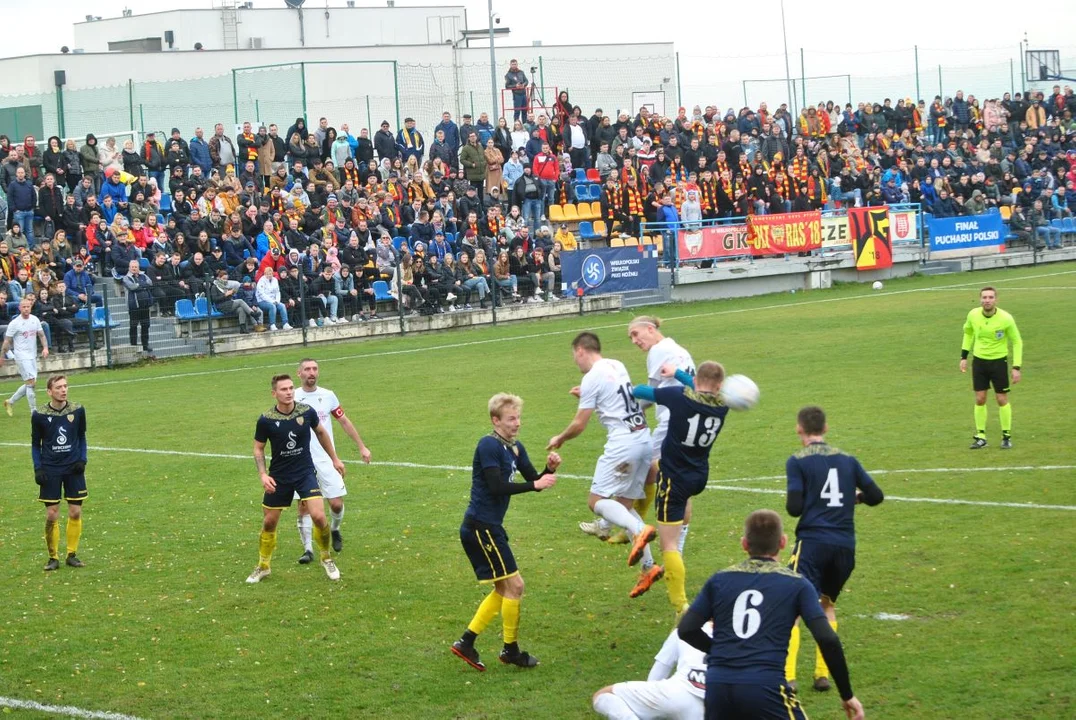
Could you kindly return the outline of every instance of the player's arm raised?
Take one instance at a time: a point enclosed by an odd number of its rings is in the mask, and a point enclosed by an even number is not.
[[[258,470],[261,483],[266,492],[274,492],[276,488],[275,480],[268,474],[267,467],[265,461],[265,447],[266,443],[264,441],[254,440],[253,445],[253,453],[255,464]]]
[[[332,441],[324,427],[320,423],[313,428],[317,438],[322,448],[331,459],[333,466],[342,477],[346,474],[346,468],[337,455],[333,446]]]
[[[585,429],[593,412],[593,408],[583,408],[578,410],[572,421],[569,424],[561,433],[551,438],[547,446],[547,450],[554,450],[558,449],[566,442],[579,436]]]
[[[368,464],[371,462],[371,452],[363,441],[357,429],[347,416],[341,409],[340,414],[336,417],[345,432],[352,440],[358,448],[363,461]]]

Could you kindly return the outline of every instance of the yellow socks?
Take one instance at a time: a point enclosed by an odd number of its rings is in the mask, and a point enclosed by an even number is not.
[[[686,570],[682,555],[679,551],[662,551],[662,560],[665,570],[665,578],[669,600],[676,612],[680,611],[687,605],[686,590]]]
[[[502,610],[503,638],[505,644],[516,643],[518,636],[518,630],[520,618],[520,599],[512,599],[504,598],[502,604]]]
[[[1004,435],[1010,435],[1012,427],[1012,408],[1010,403],[1003,406],[999,406],[998,411],[1001,428]]]
[[[816,652],[814,678],[828,677],[829,674],[828,667],[820,651],[816,646]],[[830,626],[836,632],[838,623],[835,621],[830,621]]]
[[[276,531],[265,531],[263,530],[260,535],[259,544],[259,567],[266,569],[270,567],[271,558],[276,547],[277,539],[277,535]]]
[[[320,559],[323,561],[330,558],[330,554],[329,550],[331,537],[331,532],[327,523],[323,528],[314,523],[313,530],[313,539],[319,550],[320,554]]]
[[[633,504],[633,508],[645,522],[649,510],[654,506],[657,490],[657,483],[651,483],[644,486],[645,497],[641,499],[636,499]]]
[[[45,527],[45,540],[50,559],[58,559],[59,525],[58,521],[52,521],[46,520]]]
[[[492,591],[481,603],[472,620],[467,627],[468,630],[476,635],[480,634],[501,610],[504,599],[498,592]],[[518,600],[516,604],[517,622],[518,620]]]
[[[988,414],[986,405],[980,405],[976,404],[974,407],[974,417],[977,437],[986,437],[986,427]]]
[[[792,629],[788,653],[786,658],[785,675],[787,681],[791,682],[796,680],[797,659],[800,646],[800,630],[798,620]]]
[[[67,551],[68,555],[74,555],[77,551],[82,530],[82,518],[75,519],[69,518],[67,523],[66,530]]]

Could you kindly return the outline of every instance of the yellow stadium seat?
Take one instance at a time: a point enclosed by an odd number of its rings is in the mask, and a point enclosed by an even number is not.
[[[624,239],[624,247],[633,247],[639,245],[639,240],[634,237],[628,237]]]
[[[601,201],[595,201],[591,203],[591,211],[592,217],[597,218],[601,218],[602,214]]]
[[[603,220],[596,220],[593,224],[593,229],[595,234],[603,237],[608,234],[608,228]]]
[[[569,205],[560,206],[563,214],[563,222],[576,222],[580,219],[575,205],[567,204]]]
[[[611,247],[624,247],[624,240],[619,237],[611,237],[609,245]]]
[[[663,244],[663,236],[659,234],[654,236],[656,247],[659,253],[664,251]]]
[[[563,207],[559,205],[550,205],[549,210],[549,216],[548,218],[551,223],[559,223],[564,221],[564,216]]]
[[[576,205],[577,216],[582,220],[588,220],[594,217],[591,213],[591,206],[589,202],[583,202]]]
[[[640,240],[640,244],[646,246],[650,246],[654,244],[653,236],[643,236]]]
[[[999,209],[1003,220],[1010,220],[1012,211],[1010,206],[1002,205]]]

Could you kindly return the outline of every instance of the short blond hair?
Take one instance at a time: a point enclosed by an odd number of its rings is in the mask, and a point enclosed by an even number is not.
[[[629,323],[629,327],[640,324],[650,325],[656,329],[659,329],[661,325],[661,321],[658,317],[642,315],[644,316],[638,316]]]
[[[722,383],[725,378],[725,369],[720,363],[713,361],[705,361],[698,366],[696,373],[696,382],[701,381],[709,385],[718,385]]]
[[[490,398],[488,405],[488,410],[491,418],[494,417],[500,418],[507,409],[522,409],[523,400],[519,396],[507,393],[499,393]]]

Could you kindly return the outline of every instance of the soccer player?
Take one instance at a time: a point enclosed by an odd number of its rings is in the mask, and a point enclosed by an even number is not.
[[[854,513],[856,504],[879,505],[884,499],[883,492],[855,458],[826,443],[825,435],[828,431],[824,411],[815,405],[799,410],[796,428],[804,448],[788,459],[786,466],[787,486],[786,511],[793,517],[799,517],[790,568],[808,579],[820,597],[820,603],[833,630],[837,629],[835,601],[855,567],[855,544]],[[785,675],[793,689],[796,683],[796,665],[800,639],[799,626],[792,628]],[[830,690],[825,654],[816,650],[814,689],[820,691]]]
[[[13,416],[13,406],[21,397],[25,396],[32,412],[36,410],[36,395],[35,390],[38,371],[37,364],[37,343],[40,339],[42,350],[42,358],[47,358],[49,354],[46,337],[40,319],[30,314],[34,304],[33,296],[24,296],[19,304],[20,315],[9,322],[0,350],[0,365],[3,364],[9,350],[13,350],[14,359],[24,384],[18,388],[11,397],[2,401],[8,416]]]
[[[657,720],[666,718],[680,720],[703,720],[704,714],[706,663],[704,654],[679,638],[677,629],[673,628],[655,659],[646,681],[624,682],[602,688],[592,698],[593,709],[599,714],[611,720]],[[703,632],[712,636],[712,625],[708,623],[703,626]]]
[[[44,568],[47,572],[59,569],[59,506],[61,499],[66,499],[68,506],[68,520],[66,530],[66,564],[71,567],[83,567],[84,563],[76,555],[82,531],[82,504],[87,496],[85,473],[87,455],[85,410],[81,405],[68,403],[68,383],[64,374],[52,375],[47,382],[49,401],[41,411],[34,410],[31,415],[32,444],[31,449],[36,482],[39,486],[39,501],[44,503],[46,511],[45,538],[49,559]]]
[[[1011,449],[1012,410],[1008,397],[1010,386],[1007,360],[1009,342],[1012,344],[1013,363],[1011,379],[1013,385],[1021,380],[1023,343],[1014,319],[1011,314],[997,307],[997,293],[995,288],[987,286],[980,291],[980,307],[969,311],[964,325],[960,365],[961,372],[966,374],[968,354],[972,354],[972,370],[975,399],[974,415],[976,431],[970,449],[976,450],[986,447],[987,395],[992,384],[994,390],[1002,433],[1001,449]]]
[[[778,563],[778,554],[787,544],[780,516],[771,510],[758,510],[748,515],[740,545],[750,556],[748,560],[714,574],[706,583],[678,624],[679,636],[700,651],[707,652],[706,695],[706,719],[750,717],[754,720],[806,720],[796,695],[784,680],[782,668],[791,631],[798,617],[803,617],[829,664],[848,718],[863,720],[863,707],[853,693],[841,642],[822,611],[815,588],[805,577]],[[713,621],[712,639],[701,630],[706,621]]]
[[[275,405],[259,417],[254,435],[253,454],[264,490],[263,503],[263,522],[259,544],[259,563],[247,579],[246,583],[257,583],[271,574],[270,563],[276,544],[276,530],[282,509],[290,507],[296,493],[300,503],[309,503],[307,510],[312,520],[314,541],[319,547],[321,562],[330,580],[339,580],[340,573],[329,553],[330,533],[310,448],[312,432],[342,478],[347,470],[337,456],[328,433],[321,425],[316,411],[309,406],[294,402],[295,387],[289,374],[273,376],[271,384]],[[265,448],[267,441],[271,446],[271,462],[267,470],[265,460]]]
[[[525,588],[502,523],[512,495],[526,492],[537,492],[554,486],[561,457],[552,451],[541,474],[535,470],[523,445],[517,438],[521,424],[522,400],[517,396],[499,392],[488,401],[488,408],[493,430],[478,442],[473,458],[470,500],[460,530],[461,542],[480,584],[493,584],[493,590],[483,601],[460,639],[452,645],[451,652],[478,670],[485,671],[473,642],[497,614],[501,612],[504,646],[498,658],[503,663],[531,669],[538,665],[538,659],[518,647],[518,632],[521,599]],[[513,482],[517,470],[523,475],[525,482]]]
[[[559,434],[550,439],[547,449],[555,450],[584,431],[591,416],[596,411],[607,432],[607,440],[594,472],[588,503],[591,510],[612,524],[626,529],[632,542],[627,564],[634,567],[642,559],[642,574],[629,595],[633,598],[642,595],[664,574],[664,569],[654,563],[648,543],[657,535],[656,529],[643,521],[633,506],[635,500],[645,497],[644,483],[653,457],[646,417],[633,394],[632,383],[624,365],[617,360],[602,358],[600,339],[594,333],[582,332],[572,341],[573,357],[584,377],[580,385],[569,391],[579,399],[578,412],[568,426]]]
[[[298,369],[301,386],[295,393],[295,402],[311,406],[318,414],[319,424],[327,433],[333,446],[332,419],[336,419],[357,447],[364,462],[368,464],[371,460],[371,454],[354,425],[347,416],[334,392],[326,388],[318,386],[319,366],[316,360],[307,358],[300,361]],[[330,508],[332,549],[337,553],[342,550],[342,538],[340,527],[344,513],[344,497],[347,493],[342,477],[335,469],[330,459],[318,444],[311,443],[310,448],[320,489]],[[296,523],[305,551],[299,559],[299,564],[307,564],[313,561],[312,534],[312,522],[305,504],[299,503]]]
[[[657,487],[656,517],[669,600],[677,614],[687,609],[686,584],[686,570],[682,555],[683,527],[691,498],[704,490],[708,481],[709,457],[712,446],[723,427],[729,409],[720,401],[719,394],[725,375],[724,367],[717,362],[707,361],[699,365],[696,378],[669,362],[658,371],[660,378],[675,376],[679,384],[671,387],[639,386],[633,389],[637,399],[653,402],[666,411],[667,432],[662,449]]]

